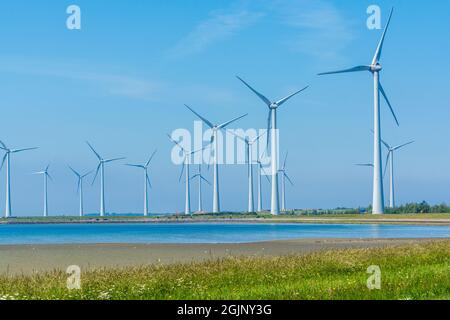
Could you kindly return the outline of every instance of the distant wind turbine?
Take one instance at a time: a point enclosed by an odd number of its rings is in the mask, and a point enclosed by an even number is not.
[[[11,154],[14,154],[30,150],[34,150],[38,148],[15,149],[9,149],[1,140],[0,143],[0,150],[6,151],[2,161],[0,168],[0,172],[3,167],[6,161],[6,197],[5,214],[5,218],[7,218],[11,217],[12,213],[11,204],[11,181],[10,183],[11,177]]]
[[[380,73],[382,69],[380,62],[384,41],[393,13],[393,8],[390,13],[388,21],[381,38],[372,61],[370,65],[357,66],[353,68],[337,71],[321,73],[318,75],[323,75],[354,72],[367,71],[373,73],[374,83],[374,165],[373,188],[373,214],[384,214],[384,200],[383,183],[382,168],[381,135],[380,112],[380,92],[386,101],[398,126],[399,124],[391,104],[380,82]]]
[[[92,146],[89,142],[85,142],[87,143],[89,147],[98,159],[99,163],[97,167],[95,175],[92,184],[94,183],[98,175],[98,174],[100,170],[100,182],[101,186],[100,201],[100,216],[104,216],[105,214],[105,199],[104,178],[104,164],[109,163],[117,161],[127,159],[123,157],[111,159],[103,159],[99,154]]]
[[[207,184],[211,186],[211,184],[202,174],[201,168],[201,164],[199,164],[198,167],[198,173],[190,178],[193,179],[198,178],[198,212],[201,213],[203,212],[202,199],[202,183],[203,181],[207,183]]]
[[[138,168],[142,169],[144,173],[144,216],[148,216],[148,187],[152,187],[149,176],[148,171],[149,166],[153,158],[157,151],[155,150],[148,160],[144,165],[134,164],[127,164],[127,166]]]
[[[181,173],[179,177],[180,182],[184,172],[185,174],[185,215],[187,215],[191,214],[190,195],[190,160],[192,155],[196,153],[204,150],[205,148],[200,149],[195,151],[189,151],[182,147],[180,143],[176,141],[168,134],[169,139],[177,146],[182,150],[183,156],[184,158]]]
[[[257,207],[257,212],[259,212],[259,213],[263,211],[263,206],[262,201],[263,203],[262,194],[262,175],[264,175],[270,184],[270,182],[271,182],[269,178],[267,173],[265,172],[264,167],[261,161],[261,159],[260,158],[257,162],[259,170],[258,171],[257,180],[258,188]]]
[[[244,117],[248,115],[246,114],[221,124],[220,125],[214,124],[205,118],[200,115],[190,107],[187,105],[185,105],[188,109],[204,122],[207,126],[211,128],[212,132],[210,143],[212,145],[214,145],[213,150],[214,150],[213,169],[213,213],[219,213],[220,211],[219,181],[218,158],[218,146],[217,131],[224,129],[231,124]]]
[[[53,180],[49,173],[48,172],[50,165],[47,165],[46,169],[45,170],[40,172],[36,172],[35,174],[44,176],[44,209],[43,213],[44,217],[48,217],[48,177],[52,182]]]
[[[273,102],[257,91],[249,85],[249,84],[239,77],[236,77],[246,86],[254,93],[266,104],[269,109],[268,124],[268,131],[270,131],[271,139],[271,173],[272,177],[271,204],[271,211],[272,215],[277,215],[280,213],[279,206],[278,179],[278,158],[277,115],[277,109],[291,98],[300,93],[308,88],[308,86],[276,102]],[[269,140],[269,134],[267,137],[267,143]]]
[[[246,147],[248,172],[248,212],[251,213],[255,212],[254,205],[253,179],[253,164],[252,154],[253,156],[252,149],[253,145],[267,132],[265,132],[253,139],[249,139],[248,137],[243,137],[231,131],[228,131],[232,134],[245,143]]]
[[[83,193],[83,184],[84,178],[85,178],[92,173],[93,173],[93,170],[83,175],[79,173],[70,166],[69,167],[69,168],[74,174],[77,178],[78,182],[77,183],[77,190],[79,197],[79,215],[80,217],[84,216],[84,212]]]
[[[286,178],[292,186],[294,186],[293,182],[287,174],[286,171],[286,167],[288,155],[288,153],[287,152],[282,167],[279,171],[279,172],[281,175],[281,179],[282,179],[281,183],[281,187],[282,207],[282,211],[285,212],[286,210]]]
[[[382,139],[382,142],[387,149],[388,151],[384,173],[384,177],[385,176],[387,169],[389,163],[390,169],[390,198],[389,207],[391,208],[395,208],[395,200],[394,179],[394,152],[402,148],[415,142],[416,141],[412,141],[395,147],[390,147],[390,145],[384,141]]]

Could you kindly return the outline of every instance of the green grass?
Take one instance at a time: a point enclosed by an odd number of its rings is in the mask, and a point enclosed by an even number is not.
[[[66,289],[66,274],[62,272],[55,272],[30,276],[0,277],[0,298],[31,299],[450,299],[450,240],[441,240],[430,243],[398,248],[368,249],[357,249],[317,253],[304,256],[295,256],[268,258],[232,258],[208,262],[165,266],[151,266],[113,270],[100,270],[83,273],[81,279],[82,289],[70,291]],[[382,290],[368,290],[366,283],[369,276],[366,271],[370,265],[378,265],[382,272]]]

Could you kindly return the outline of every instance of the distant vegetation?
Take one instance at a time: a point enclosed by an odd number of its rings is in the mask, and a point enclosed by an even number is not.
[[[163,266],[149,266],[120,269],[111,269],[92,271],[81,274],[81,290],[69,291],[66,287],[67,274],[59,272],[12,277],[0,276],[0,299],[186,299],[409,299],[450,299],[449,263],[450,251],[450,239],[430,243],[396,248],[368,249],[355,249],[317,253],[304,256],[296,256],[265,258],[231,258],[209,262]],[[367,289],[367,268],[373,265],[379,266],[381,270],[381,290],[371,290]]]

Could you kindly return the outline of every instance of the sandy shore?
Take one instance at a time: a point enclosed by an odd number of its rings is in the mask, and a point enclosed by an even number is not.
[[[107,268],[131,266],[150,264],[167,264],[185,262],[194,262],[233,256],[273,256],[295,254],[304,254],[317,251],[350,248],[367,248],[406,245],[433,240],[427,239],[415,240],[407,239],[351,239],[298,239],[300,240],[277,241],[241,244],[105,244],[73,245],[10,245],[0,246],[0,274],[5,275],[29,274],[35,272],[58,270],[64,270],[71,265],[78,265],[84,270],[103,267]]]

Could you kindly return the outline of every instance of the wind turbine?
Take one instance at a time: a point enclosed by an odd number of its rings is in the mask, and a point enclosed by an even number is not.
[[[378,45],[372,61],[370,65],[366,65],[358,66],[348,69],[337,71],[321,73],[318,75],[323,75],[354,72],[367,71],[372,73],[374,80],[374,165],[373,188],[373,214],[384,214],[384,202],[383,183],[382,168],[381,135],[380,112],[380,92],[386,101],[398,126],[399,124],[391,104],[380,82],[380,73],[382,69],[380,62],[384,41],[393,13],[393,8],[390,13],[388,21]]]
[[[179,179],[180,182],[184,172],[185,172],[185,215],[190,215],[191,213],[190,198],[190,159],[192,155],[196,153],[204,150],[205,148],[200,149],[195,151],[188,151],[180,145],[180,143],[176,141],[168,134],[169,139],[177,146],[182,150],[184,159],[182,168],[181,173]]]
[[[111,159],[103,159],[99,154],[92,146],[89,142],[85,142],[87,143],[89,147],[98,159],[99,163],[97,167],[95,175],[92,184],[94,183],[98,175],[98,174],[100,170],[101,195],[100,193],[100,216],[104,216],[105,214],[105,202],[104,181],[104,164],[109,163],[125,159],[124,157]]]
[[[144,216],[148,216],[148,187],[152,187],[148,173],[148,168],[153,158],[156,153],[156,149],[144,165],[134,164],[127,164],[127,166],[138,168],[142,169],[144,172]]]
[[[205,118],[200,115],[195,111],[187,105],[185,105],[188,109],[203,121],[207,126],[211,128],[212,132],[210,143],[214,145],[213,150],[214,148],[213,171],[213,213],[219,213],[220,211],[219,183],[218,157],[218,145],[217,132],[222,129],[224,129],[231,124],[240,119],[248,115],[246,114],[221,124],[220,125],[214,124]]]
[[[70,166],[69,165],[69,169],[74,173],[78,180],[77,189],[77,191],[79,195],[79,215],[80,217],[84,216],[83,196],[83,184],[84,178],[85,178],[92,173],[93,173],[93,170],[83,175],[79,173]]]
[[[385,168],[384,175],[385,176],[387,169],[389,163],[390,169],[390,198],[389,207],[391,208],[395,208],[395,202],[394,181],[394,152],[402,148],[415,142],[416,141],[412,141],[395,147],[392,147],[384,141],[382,139],[382,143],[384,144],[388,151]]]
[[[0,149],[6,152],[2,160],[2,162],[0,168],[0,172],[3,167],[6,161],[6,197],[5,214],[5,218],[7,218],[11,217],[12,213],[11,206],[11,187],[10,189],[11,183],[10,184],[11,174],[11,154],[14,154],[26,151],[33,150],[37,149],[37,148],[15,149],[9,149],[1,140],[0,143]]]
[[[202,203],[202,181],[206,182],[209,185],[211,185],[209,181],[202,175],[201,168],[201,164],[199,164],[198,167],[198,173],[191,178],[192,179],[198,178],[198,212],[201,213],[203,212]]]
[[[239,135],[231,131],[228,131],[231,133],[239,139],[245,143],[246,147],[247,158],[248,172],[248,212],[251,213],[255,212],[254,208],[254,204],[253,181],[253,170],[252,149],[253,145],[265,134],[268,132],[265,132],[253,139],[249,139],[248,137],[242,137]]]
[[[286,172],[286,166],[288,155],[288,153],[287,152],[283,163],[282,169],[278,170],[281,175],[281,179],[282,179],[281,183],[281,187],[282,207],[282,211],[285,212],[286,210],[286,178],[293,187],[294,185],[292,181],[289,177]]]
[[[49,173],[48,172],[50,165],[47,165],[46,169],[45,170],[40,172],[36,172],[35,174],[44,176],[44,209],[43,213],[44,217],[48,217],[48,178],[53,181],[53,180]]]
[[[264,167],[260,159],[258,161],[257,159],[258,169],[259,167],[257,179],[258,187],[257,207],[257,212],[261,212],[263,211],[262,198],[262,181],[261,177],[263,173],[264,175],[270,184],[270,180],[264,169]]]
[[[269,109],[268,124],[268,131],[270,131],[271,137],[271,174],[272,178],[271,199],[271,211],[272,215],[277,215],[280,213],[279,206],[278,179],[278,150],[277,117],[277,109],[291,98],[305,90],[310,86],[307,86],[300,90],[276,102],[271,101],[263,95],[254,89],[240,77],[236,77],[241,81],[265,103]],[[267,142],[269,142],[269,134],[267,137]]]

